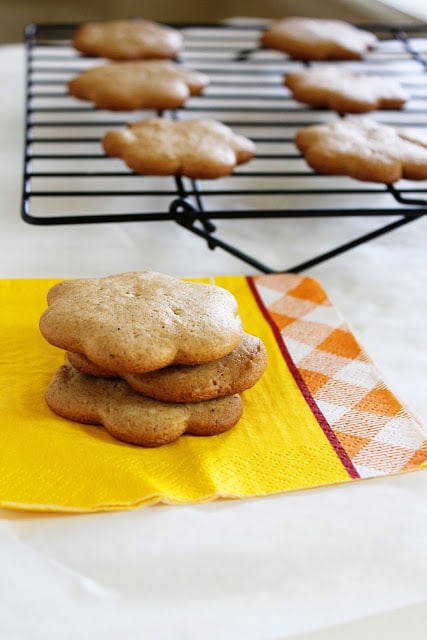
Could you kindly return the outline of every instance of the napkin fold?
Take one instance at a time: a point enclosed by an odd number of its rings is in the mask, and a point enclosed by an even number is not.
[[[39,317],[46,307],[46,292],[58,280],[44,279],[1,280],[0,289],[2,349],[0,367],[0,507],[45,511],[82,512],[123,509],[156,503],[179,504],[202,502],[222,498],[248,498],[410,470],[427,464],[427,432],[384,384],[379,373],[317,281],[297,273],[254,276],[221,276],[197,281],[212,282],[231,291],[237,299],[244,330],[260,337],[267,347],[269,361],[266,372],[254,387],[243,393],[244,413],[238,424],[227,433],[210,437],[184,436],[174,443],[155,449],[146,449],[114,440],[102,427],[73,423],[52,413],[45,403],[44,392],[56,368],[63,363],[64,353],[46,342],[38,330]]]

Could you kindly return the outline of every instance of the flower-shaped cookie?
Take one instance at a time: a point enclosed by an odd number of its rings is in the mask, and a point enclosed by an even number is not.
[[[265,347],[260,339],[245,332],[236,348],[227,355],[214,361],[198,365],[179,365],[171,366],[143,374],[126,373],[126,372],[115,373],[99,368],[80,354],[68,352],[66,359],[73,367],[87,374],[106,378],[121,377],[137,392],[149,397],[166,402],[197,402],[230,395],[239,394],[253,386],[261,376],[267,366],[267,353]]]
[[[102,141],[103,147],[107,155],[122,158],[129,167],[137,173],[152,175],[182,175],[195,179],[212,179],[229,175],[238,164],[248,162],[255,155],[255,145],[250,139],[234,133],[228,126],[214,119],[195,119],[184,121],[175,121],[165,118],[153,118],[129,125],[125,130],[112,130],[106,133]]]
[[[185,433],[200,436],[210,436],[219,434],[232,428],[240,419],[243,409],[243,402],[238,394],[208,401],[182,404],[160,402],[138,394],[122,380],[109,380],[86,375],[70,366],[65,365],[57,369],[45,393],[47,405],[57,414],[68,419],[85,424],[102,425],[113,437],[126,442],[147,447],[156,447],[167,444],[176,440]]]
[[[115,62],[91,68],[72,78],[68,83],[68,92],[75,97],[93,102],[99,108],[122,111],[129,111],[142,108],[160,109],[172,109],[181,107],[191,95],[199,95],[209,83],[209,78],[204,74],[183,68],[178,65],[168,61],[160,61],[150,60],[146,61]]]
[[[367,112],[377,109],[395,109],[402,108],[410,96],[395,79],[349,72],[336,66],[328,66],[322,67],[315,67],[301,71],[289,72],[284,79],[284,83],[290,90],[294,98],[299,101],[316,107],[329,108],[341,113],[360,113]]]
[[[86,55],[100,57],[115,60],[133,60],[149,58],[174,58],[179,54],[183,46],[183,38],[179,31],[170,27],[143,19],[134,19],[130,20],[114,20],[102,22],[89,22],[81,25],[74,31],[72,43],[75,49]]]
[[[417,130],[400,129],[379,123],[365,116],[348,116],[326,124],[309,126],[297,131],[295,138],[296,145],[303,154],[310,167],[320,173],[349,176],[359,180],[391,184],[402,178],[413,180],[427,179],[427,143],[426,136],[419,135]]]
[[[95,364],[110,371],[142,373],[159,369],[172,364],[200,364],[223,357],[232,351],[240,341],[242,329],[236,299],[229,291],[216,285],[188,282],[163,274],[147,271],[126,273],[97,278],[81,278],[62,281],[51,288],[48,294],[48,307],[40,317],[40,331],[47,341],[60,348],[82,354]]]
[[[296,59],[304,60],[349,59],[362,59],[366,53],[377,46],[377,38],[373,33],[356,27],[344,21],[315,18],[295,17],[291,17],[273,21],[261,36],[261,47],[279,50]]]

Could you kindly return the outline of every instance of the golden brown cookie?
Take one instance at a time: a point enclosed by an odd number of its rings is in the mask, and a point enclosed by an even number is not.
[[[274,49],[281,51],[296,59],[305,60],[324,60],[329,59],[338,60],[363,58],[368,51],[374,49],[377,45],[377,38],[373,33],[356,27],[342,20],[332,20],[316,18],[290,17],[273,21],[261,36],[261,46],[265,48]]]
[[[40,331],[48,342],[63,349],[83,354],[95,364],[108,370],[141,373],[158,369],[173,364],[199,364],[223,357],[232,351],[240,341],[242,329],[236,299],[230,292],[216,285],[188,282],[163,274],[147,271],[126,273],[97,278],[86,278],[65,280],[53,286],[48,293],[48,307],[40,317]]]
[[[67,87],[70,94],[75,97],[93,102],[97,107],[104,109],[129,111],[142,108],[161,109],[173,109],[181,107],[191,95],[199,95],[209,83],[209,78],[204,74],[183,68],[178,65],[168,61],[146,60],[147,61],[115,62],[91,68],[83,72],[69,81]]]
[[[67,351],[65,355],[65,364],[70,365],[84,374],[107,379],[123,378],[123,374],[119,374],[118,372],[107,369],[95,364],[84,355],[76,352]],[[134,375],[143,376],[148,374],[132,374]]]
[[[250,161],[255,153],[255,144],[246,137],[235,134],[228,126],[214,119],[195,119],[184,121],[176,121],[166,118],[154,118],[128,125],[126,129],[108,131],[103,138],[102,143],[105,153],[110,156],[119,157],[136,173],[151,175],[182,175],[195,179],[213,179],[229,175],[236,165]]]
[[[287,73],[284,79],[284,83],[290,90],[294,98],[299,101],[316,107],[329,108],[340,113],[360,113],[367,112],[377,109],[401,109],[409,99],[409,95],[395,79],[355,73],[335,66],[318,67]]]
[[[304,155],[309,166],[319,173],[346,175],[362,181],[382,182],[388,184],[393,183],[402,178],[413,180],[427,180],[427,141],[417,134],[416,130],[409,133],[391,126],[379,123],[365,116],[348,116],[326,124],[309,126],[297,131],[295,138],[296,145]]]
[[[99,22],[90,22],[80,25],[74,32],[72,42],[74,48],[85,55],[117,60],[134,60],[150,58],[174,58],[181,52],[183,45],[182,34],[177,30],[162,24],[142,19],[124,19]]]
[[[123,380],[109,380],[86,375],[70,366],[63,366],[57,369],[46,391],[46,403],[57,414],[68,419],[85,424],[103,425],[112,436],[122,441],[147,447],[155,447],[173,442],[185,433],[201,436],[211,436],[227,431],[235,425],[242,415],[243,405],[239,394],[197,403],[166,403],[144,397],[136,392]]]
[[[239,394],[251,387],[259,380],[267,365],[267,352],[260,338],[244,333],[237,347],[229,354],[220,359],[204,364],[191,366],[185,365],[170,366],[159,370],[143,374],[136,374],[121,372],[118,375],[128,383],[134,390],[147,396],[165,402],[197,402],[230,395]],[[81,355],[68,352],[67,359],[72,366],[87,374],[101,377],[116,378],[117,374],[98,368]]]

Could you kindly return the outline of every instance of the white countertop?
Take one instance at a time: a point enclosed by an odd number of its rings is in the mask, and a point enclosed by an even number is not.
[[[300,633],[305,638],[414,637],[425,631],[427,620],[427,470],[253,500],[219,502],[197,506],[160,507],[86,516],[43,515],[2,510],[0,514],[0,636],[5,639],[102,638],[196,638],[288,638]],[[154,222],[72,226],[32,226],[20,220],[20,205],[24,111],[24,54],[22,45],[0,47],[0,71],[3,90],[0,105],[0,276],[4,278],[90,276],[130,270],[152,269],[182,276],[255,272],[219,249],[209,252],[202,240],[171,222]],[[425,217],[308,270],[307,274],[318,279],[349,323],[358,339],[378,364],[390,389],[427,425],[426,361],[427,343],[426,323],[427,221]],[[295,237],[307,221],[228,222],[229,239],[241,239],[260,254],[283,256],[283,267],[305,258],[304,247],[285,236],[288,228]],[[311,222],[316,244],[342,234],[342,225],[334,218]],[[366,227],[366,221],[348,219],[344,230],[349,236]]]

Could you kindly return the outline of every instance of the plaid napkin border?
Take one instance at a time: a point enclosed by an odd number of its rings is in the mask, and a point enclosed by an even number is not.
[[[273,331],[286,361],[325,434],[352,478],[364,478],[418,469],[427,461],[427,434],[424,429],[386,386],[378,369],[355,338],[349,327],[316,280],[296,273],[248,277],[248,282],[266,319]]]

